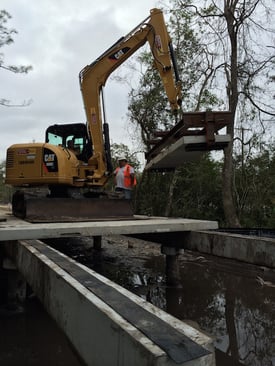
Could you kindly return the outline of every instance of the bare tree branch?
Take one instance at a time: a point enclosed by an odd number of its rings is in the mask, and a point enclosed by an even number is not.
[[[8,71],[10,71],[14,73],[28,73],[31,69],[32,71],[32,66],[28,65],[30,66],[16,66],[12,65],[8,66],[4,66],[3,64],[0,64],[0,68],[2,68]]]
[[[250,95],[247,93],[243,91],[240,91],[240,94],[246,95],[244,96],[250,101],[252,105],[258,109],[258,110],[267,115],[274,116],[275,116],[275,113],[272,113],[267,111],[263,109],[252,99],[251,95]]]
[[[26,101],[24,101],[20,104],[14,104],[10,102],[12,101],[2,98],[0,100],[0,106],[9,107],[24,107],[29,106],[32,102],[32,100],[31,99]]]

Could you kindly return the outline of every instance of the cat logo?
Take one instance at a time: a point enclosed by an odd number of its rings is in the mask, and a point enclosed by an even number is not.
[[[54,162],[55,158],[55,154],[45,154],[44,157],[44,162]]]
[[[124,47],[113,54],[109,56],[109,60],[113,62],[113,61],[117,61],[127,53],[130,49],[129,47]]]

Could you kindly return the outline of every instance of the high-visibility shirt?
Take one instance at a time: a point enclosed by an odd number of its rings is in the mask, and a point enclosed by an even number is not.
[[[134,187],[136,184],[136,179],[134,176],[134,180],[133,184],[131,184],[132,182],[131,174],[134,174],[134,170],[133,167],[128,164],[126,164],[123,168],[117,167],[115,171],[116,179],[116,185],[118,188],[131,189],[133,185]]]

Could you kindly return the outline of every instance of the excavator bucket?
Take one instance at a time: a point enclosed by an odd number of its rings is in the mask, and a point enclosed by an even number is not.
[[[130,200],[115,198],[110,198],[106,197],[102,198],[83,198],[79,199],[67,198],[27,197],[18,195],[14,200],[13,205],[13,214],[27,221],[35,223],[42,222],[65,222],[88,221],[116,220],[125,219],[133,219],[133,208]]]

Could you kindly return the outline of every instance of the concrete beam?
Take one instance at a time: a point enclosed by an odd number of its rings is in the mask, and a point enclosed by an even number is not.
[[[174,169],[181,166],[186,162],[197,161],[201,158],[201,156],[207,152],[205,148],[204,152],[203,149],[199,148],[202,145],[206,145],[206,136],[202,135],[197,136],[184,136],[172,144],[167,146],[146,164],[145,170],[162,169]],[[215,135],[215,141],[214,146],[224,146],[228,144],[231,139],[230,135]]]
[[[14,259],[19,269],[49,312],[63,330],[74,347],[87,365],[100,365],[163,366],[167,365],[206,366],[214,366],[215,362],[212,341],[209,337],[188,325],[169,315],[142,299],[55,250],[36,240],[17,242],[8,242],[6,246],[8,252]]]

